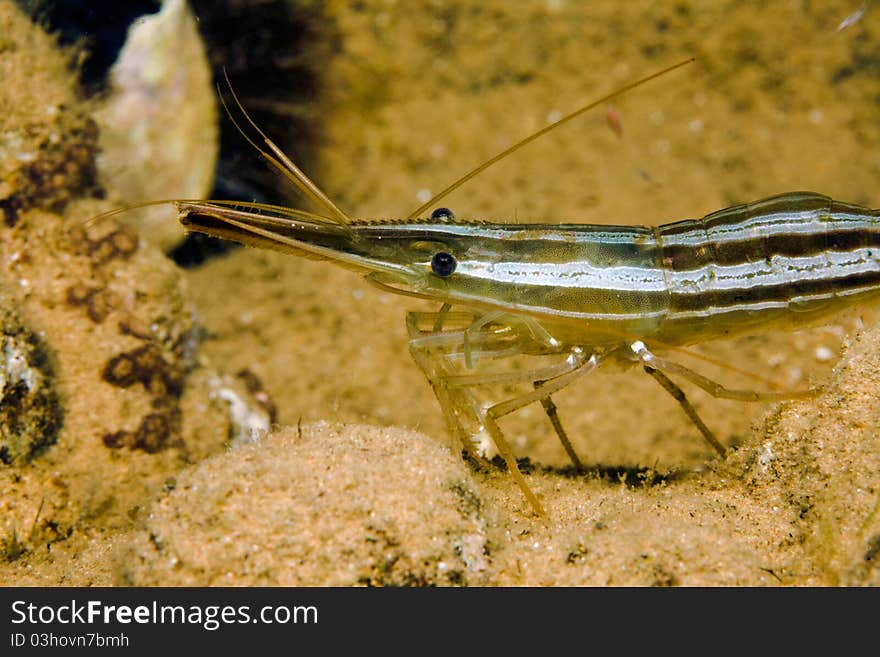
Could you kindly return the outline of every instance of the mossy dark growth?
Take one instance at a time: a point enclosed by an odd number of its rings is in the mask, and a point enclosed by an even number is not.
[[[166,360],[162,355],[158,345],[147,343],[142,346],[116,355],[106,363],[101,375],[103,380],[117,387],[124,388],[140,383],[153,398],[151,402],[154,412],[147,414],[135,431],[122,430],[106,434],[103,438],[104,445],[114,449],[123,448],[138,449],[151,453],[157,453],[169,447],[180,446],[181,414],[179,400],[183,392],[184,373]]]
[[[40,133],[28,135],[28,143],[34,146],[34,151],[19,155],[20,166],[4,176],[6,188],[15,191],[0,199],[5,225],[12,227],[17,223],[19,212],[32,208],[39,208],[60,213],[74,196],[103,197],[103,191],[98,182],[95,161],[98,133],[97,126],[91,118],[79,116],[74,112],[58,110],[55,123],[28,126],[25,130]]]
[[[39,336],[23,325],[9,310],[5,310],[0,318],[2,329],[0,336],[0,462],[7,465],[16,465],[25,463],[56,442],[58,434],[63,422],[63,410],[57,393],[54,388],[55,380],[48,353],[48,348]]]
[[[143,418],[137,430],[133,432],[124,430],[106,434],[103,438],[103,442],[107,447],[116,449],[124,447],[143,450],[148,453],[157,453],[170,446],[180,446],[179,438],[181,415],[179,408],[173,407],[161,411],[148,414]]]
[[[71,228],[71,240],[76,253],[89,256],[94,266],[101,266],[111,261],[119,259],[127,259],[139,249],[139,238],[133,228],[124,225],[114,220],[110,219],[91,226],[82,225]]]

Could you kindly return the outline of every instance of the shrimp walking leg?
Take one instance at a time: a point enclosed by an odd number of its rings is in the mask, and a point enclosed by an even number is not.
[[[548,398],[553,393],[569,385],[576,379],[597,368],[601,362],[601,358],[594,354],[588,359],[580,359],[572,370],[553,379],[544,382],[532,392],[497,403],[487,408],[482,414],[482,422],[484,427],[488,431],[514,479],[538,516],[546,515],[538,499],[528,486],[519,470],[511,449],[498,425],[497,420],[531,403]]]
[[[486,385],[494,383],[513,383],[523,381],[530,381],[536,391],[547,382],[580,366],[584,359],[583,352],[575,351],[565,361],[556,365],[544,368],[525,371],[507,372],[494,372],[478,374],[456,374],[446,377],[446,386],[469,386]],[[576,453],[559,417],[557,407],[549,394],[539,399],[564,449],[578,472],[584,472],[583,465]]]
[[[660,371],[646,365],[643,370],[651,376],[677,401],[693,424],[697,427],[703,437],[718,454],[723,456],[726,450],[724,446],[720,443],[713,433],[699,416],[682,389],[664,374]]]
[[[563,361],[549,366],[519,371],[460,372],[460,360],[466,362],[472,358],[491,359],[522,352],[517,343],[522,340],[521,334],[507,326],[493,326],[496,316],[473,319],[463,330],[444,330],[445,322],[459,326],[469,319],[467,313],[454,315],[446,307],[437,313],[409,313],[407,324],[411,338],[409,346],[414,359],[428,378],[442,409],[449,433],[458,438],[467,453],[484,462],[477,454],[471,433],[465,427],[465,423],[475,424],[479,431],[486,431],[505,462],[508,470],[537,514],[544,515],[543,507],[529,487],[518,468],[513,452],[497,423],[498,419],[536,401],[540,401],[570,458],[579,471],[583,468],[560,421],[550,395],[599,365],[599,355],[588,357],[580,347],[571,348]],[[485,407],[480,404],[472,389],[493,384],[509,384],[531,382],[533,391]]]
[[[542,406],[569,458],[578,473],[583,473],[585,469],[576,452],[558,416],[558,410],[550,395],[540,400]],[[534,382],[534,386],[536,390],[544,384],[545,380],[539,380]]]
[[[449,435],[458,439],[467,455],[485,467],[491,467],[490,463],[480,455],[472,437],[482,433],[482,405],[471,389],[475,386],[533,380],[538,376],[529,372],[501,372],[486,374],[457,374],[457,365],[464,357],[466,339],[465,328],[472,325],[478,317],[473,313],[451,313],[448,307],[442,307],[439,313],[411,312],[407,314],[407,326],[410,337],[409,348],[411,355],[430,383],[440,406]],[[522,353],[516,343],[516,337],[508,331],[487,331],[487,337],[479,336],[480,348],[469,352],[480,358],[502,358]],[[555,376],[562,372],[557,368],[544,368],[537,374]],[[444,330],[445,323],[461,328],[457,330]],[[464,424],[472,426],[469,431]],[[423,329],[426,325],[432,328]]]
[[[726,450],[699,416],[682,389],[669,378],[668,373],[680,375],[701,388],[714,397],[742,401],[758,402],[777,401],[813,395],[817,392],[813,389],[801,391],[763,392],[728,388],[682,365],[660,357],[650,351],[642,341],[636,341],[630,345],[630,349],[638,361],[642,363],[645,371],[653,378],[676,400],[707,442],[722,456]]]
[[[668,373],[680,375],[701,388],[715,398],[728,399],[739,401],[758,402],[784,401],[796,398],[810,397],[816,395],[818,391],[813,389],[794,391],[757,391],[728,388],[682,365],[660,357],[648,350],[644,343],[637,341],[632,344],[630,348],[645,366]]]
[[[465,430],[456,410],[476,403],[476,400],[463,398],[467,391],[460,389],[456,391],[450,389],[446,382],[447,370],[443,361],[434,354],[431,349],[423,340],[417,338],[410,341],[409,348],[412,357],[428,380],[435,394],[442,412],[446,426],[449,435],[459,440],[463,449],[468,456],[486,467],[490,465],[478,452],[469,432]]]

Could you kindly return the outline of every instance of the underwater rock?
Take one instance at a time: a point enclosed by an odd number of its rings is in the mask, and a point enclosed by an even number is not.
[[[217,159],[218,137],[216,98],[206,54],[193,16],[184,0],[166,0],[158,14],[144,16],[131,27],[126,42],[110,72],[110,92],[105,103],[94,115],[99,127],[100,154],[97,161],[100,178],[109,195],[129,204],[159,199],[204,197],[211,188]],[[139,228],[140,233],[162,248],[169,248],[184,237],[170,206],[145,209],[126,215],[123,219]]]
[[[25,463],[55,442],[63,420],[63,411],[54,384],[54,376],[47,347],[39,336],[21,323],[11,309],[0,306],[0,395],[0,464],[15,465]]]
[[[6,4],[0,11],[0,76],[4,83],[0,101],[0,222],[8,227],[16,226],[21,212],[34,208],[62,212],[73,198],[101,196],[102,192],[97,180],[95,157],[98,135],[96,127],[85,106],[77,104],[78,93],[75,81],[69,72],[71,67],[70,54],[55,51],[55,38],[31,26],[27,17]]]
[[[118,544],[116,584],[147,586],[173,580],[176,585],[389,586],[483,585],[492,550],[487,532],[496,512],[482,498],[466,465],[450,450],[416,432],[402,429],[320,423],[299,427],[286,427],[212,457],[175,477],[174,487],[152,505],[146,523]]]

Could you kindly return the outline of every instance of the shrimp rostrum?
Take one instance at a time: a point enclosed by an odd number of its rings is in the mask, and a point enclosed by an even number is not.
[[[436,312],[410,312],[407,316],[410,352],[432,386],[450,433],[470,456],[483,462],[474,439],[488,436],[533,510],[541,516],[545,510],[521,473],[497,420],[529,404],[540,402],[577,470],[582,467],[558,418],[551,396],[609,361],[637,365],[670,393],[713,449],[723,455],[725,448],[701,419],[674,378],[688,381],[715,397],[746,401],[773,401],[812,392],[759,392],[730,389],[662,355],[663,347],[686,346],[711,339],[818,322],[880,291],[880,212],[806,192],[789,193],[658,227],[575,224],[514,224],[462,221],[446,208],[436,208],[428,218],[397,221],[353,221],[337,207],[261,132],[266,147],[260,152],[326,212],[322,215],[279,206],[219,201],[179,201],[180,221],[189,229],[251,245],[333,262],[363,274],[368,281],[384,290],[441,303]],[[528,385],[510,397],[484,403],[479,390],[499,384]],[[538,367],[515,370],[494,365],[517,355],[543,356]],[[472,176],[472,172],[415,212],[415,216],[435,206],[441,197]],[[607,100],[607,96],[562,120]]]

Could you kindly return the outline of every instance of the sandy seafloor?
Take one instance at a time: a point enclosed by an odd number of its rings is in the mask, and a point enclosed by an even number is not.
[[[376,290],[351,273],[323,263],[244,248],[190,272],[178,270],[146,236],[111,223],[83,230],[87,217],[131,201],[114,186],[112,169],[100,172],[106,200],[86,199],[90,141],[75,120],[86,121],[95,106],[80,100],[61,52],[4,1],[2,120],[3,197],[28,199],[0,228],[0,292],[6,353],[34,354],[35,374],[2,400],[6,428],[20,409],[27,417],[3,438],[8,463],[0,465],[0,585],[653,585],[734,586],[877,585],[880,579],[880,336],[871,308],[861,307],[823,327],[702,345],[696,350],[791,390],[819,386],[817,398],[771,404],[720,402],[683,383],[705,421],[731,449],[723,459],[711,453],[671,398],[640,371],[597,371],[554,397],[588,473],[575,477],[539,406],[524,409],[501,422],[519,457],[529,457],[527,480],[549,513],[537,519],[508,475],[470,469],[448,437],[432,391],[407,352],[404,312],[434,306]],[[693,55],[697,62],[613,102],[623,135],[609,129],[604,106],[551,134],[476,178],[443,202],[461,218],[661,224],[786,191],[809,190],[880,208],[880,8],[870,5],[858,23],[837,29],[859,2],[576,2],[563,0],[474,2],[327,2],[315,30],[335,39],[332,55],[314,63],[322,89],[308,113],[321,122],[313,178],[354,218],[400,218],[466,170],[556,117],[641,75]],[[277,411],[270,431],[251,443],[239,438],[241,418],[268,418],[269,401]],[[691,358],[686,362],[735,388],[766,385]],[[44,428],[64,416],[54,444],[29,452]],[[21,165],[50,158],[53,176],[23,176]],[[23,376],[21,362],[6,355],[6,380]]]

